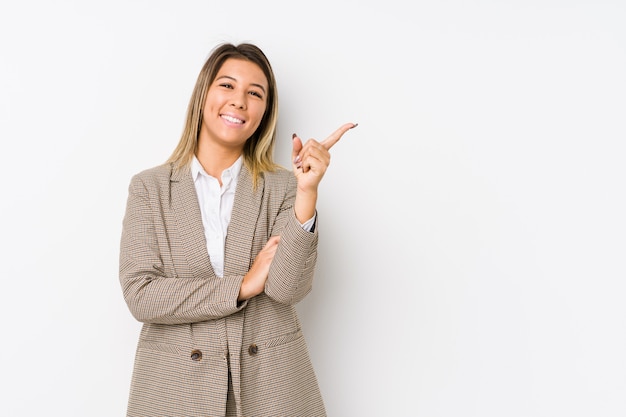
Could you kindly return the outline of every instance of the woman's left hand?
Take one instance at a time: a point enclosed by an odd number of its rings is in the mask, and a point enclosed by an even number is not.
[[[321,142],[314,139],[310,139],[303,145],[301,140],[295,133],[293,136],[293,143],[292,160],[293,168],[297,181],[297,187],[294,207],[296,218],[303,224],[314,216],[316,211],[316,207],[318,186],[326,171],[330,162],[330,155],[329,151],[332,146],[340,140],[344,133],[358,125],[352,123],[346,123]]]
[[[314,139],[310,139],[303,145],[302,141],[294,132],[293,139],[293,145],[292,156],[293,170],[296,176],[298,185],[298,190],[306,193],[315,192],[330,163],[330,148],[338,142],[347,131],[357,126],[357,124],[351,123],[346,123],[340,127],[323,141],[319,142]]]

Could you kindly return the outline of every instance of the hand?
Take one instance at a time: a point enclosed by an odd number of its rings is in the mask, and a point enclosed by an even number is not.
[[[303,224],[314,216],[316,208],[318,186],[326,171],[330,162],[330,155],[329,151],[332,146],[340,140],[344,133],[358,125],[351,123],[346,123],[321,142],[311,139],[303,146],[301,139],[295,133],[293,136],[293,147],[292,156],[293,170],[297,180],[297,185],[296,196],[294,206],[295,215],[299,222]]]
[[[293,169],[298,182],[298,189],[307,192],[316,191],[318,186],[326,171],[330,162],[330,148],[338,142],[347,131],[357,126],[357,124],[351,123],[346,123],[339,128],[324,140],[319,142],[314,139],[310,139],[303,145],[301,140],[294,132],[293,139],[293,148],[292,153]]]
[[[268,277],[270,265],[274,257],[280,240],[280,236],[272,236],[267,242],[262,250],[257,255],[249,271],[244,277],[240,290],[238,300],[239,301],[245,300],[257,295],[264,291],[265,283]]]

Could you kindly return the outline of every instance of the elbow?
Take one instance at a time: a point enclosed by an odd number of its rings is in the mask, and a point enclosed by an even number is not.
[[[311,286],[309,285],[293,288],[287,288],[274,285],[266,285],[265,291],[264,291],[267,296],[278,303],[286,305],[295,305],[305,298],[307,294],[311,291]]]
[[[128,294],[124,293],[124,299],[129,310],[134,319],[138,321],[143,323],[147,323],[153,320],[154,318],[150,316],[149,311],[143,307],[138,294]]]
[[[140,284],[137,280],[127,280],[122,282],[123,290],[123,297],[128,308],[132,316],[138,321],[144,323],[154,322],[157,318],[154,313],[154,308],[150,308],[150,304],[145,301],[144,286],[149,283],[150,279],[142,279]]]

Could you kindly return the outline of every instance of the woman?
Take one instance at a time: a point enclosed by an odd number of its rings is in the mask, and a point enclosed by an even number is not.
[[[191,416],[322,416],[326,414],[294,305],[304,298],[311,289],[317,252],[318,230],[316,214],[317,190],[330,161],[329,149],[355,124],[346,123],[322,142],[310,139],[304,143],[293,134],[293,170],[283,169],[272,161],[278,110],[276,80],[265,54],[253,44],[222,44],[215,49],[202,68],[190,100],[184,131],[174,152],[165,164],[143,171],[132,178],[123,225],[120,255],[120,279],[124,297],[133,316],[143,323],[136,354],[127,415],[140,417]]]

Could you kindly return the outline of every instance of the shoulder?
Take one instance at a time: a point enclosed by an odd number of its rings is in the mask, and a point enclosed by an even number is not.
[[[263,178],[267,186],[274,187],[276,186],[281,187],[288,186],[291,184],[295,184],[296,180],[295,176],[293,172],[283,167],[279,167],[272,171],[267,171],[263,173]]]
[[[133,178],[136,178],[144,180],[157,180],[163,178],[170,179],[173,169],[172,164],[162,164],[141,171],[133,175]]]
[[[173,171],[173,166],[170,164],[162,164],[141,171],[133,175],[130,182],[130,188],[135,189],[142,188],[146,190],[161,188],[163,186],[169,186]]]
[[[163,164],[146,169],[143,170],[133,175],[132,181],[151,182],[160,182],[164,180],[169,181],[172,176],[173,170],[172,164],[166,163],[168,164]]]
[[[281,201],[295,197],[297,185],[296,177],[292,171],[280,167],[272,171],[267,171],[262,174],[263,180],[263,193],[266,198]]]
[[[283,195],[295,191],[297,184],[296,178],[293,172],[283,167],[280,166],[273,171],[267,171],[262,174],[265,192],[270,192],[277,195]]]

